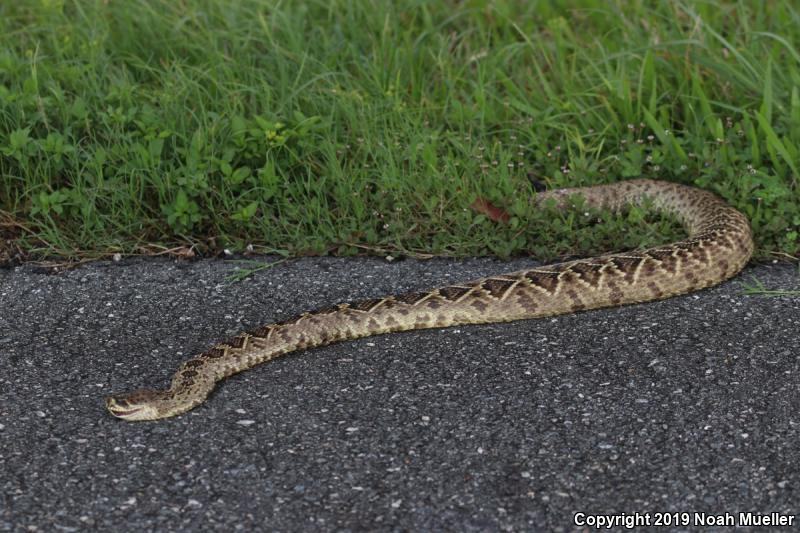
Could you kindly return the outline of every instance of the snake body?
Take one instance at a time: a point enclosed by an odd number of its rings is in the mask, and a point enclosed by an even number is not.
[[[535,207],[553,198],[558,207],[568,207],[570,195],[581,195],[587,207],[616,210],[628,205],[641,205],[647,197],[656,210],[677,216],[689,234],[685,240],[646,250],[611,254],[498,275],[423,292],[416,292],[331,306],[242,333],[183,363],[166,390],[144,390],[106,398],[107,409],[115,416],[127,420],[153,420],[181,414],[202,403],[220,380],[289,352],[372,335],[408,330],[518,320],[661,299],[714,285],[740,272],[754,251],[751,229],[745,216],[710,192],[669,182],[639,179],[592,187],[563,189],[539,193],[532,199]]]

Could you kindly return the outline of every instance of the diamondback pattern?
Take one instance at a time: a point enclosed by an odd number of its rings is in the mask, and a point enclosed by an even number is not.
[[[330,306],[243,333],[216,345],[181,365],[169,389],[157,391],[144,390],[108,398],[105,404],[113,415],[128,420],[152,420],[180,414],[202,403],[219,380],[289,352],[344,340],[397,331],[525,319],[661,299],[714,285],[738,273],[752,255],[753,243],[749,222],[742,214],[711,193],[683,185],[651,180],[631,180],[613,184],[538,193],[533,200],[534,208],[553,198],[561,208],[569,208],[572,195],[583,195],[584,205],[595,208],[617,210],[627,205],[639,205],[647,197],[658,210],[676,215],[687,229],[688,237],[681,241],[647,250],[613,254],[499,275],[427,291],[420,291]]]

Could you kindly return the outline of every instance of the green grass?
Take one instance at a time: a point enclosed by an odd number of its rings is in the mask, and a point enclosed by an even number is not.
[[[750,296],[781,297],[800,297],[800,289],[795,290],[779,289],[771,289],[766,287],[763,282],[754,276],[751,276],[752,283],[740,282],[740,286],[742,287],[742,294]],[[798,274],[800,274],[800,270],[798,270]]]
[[[643,176],[689,183],[717,192],[750,216],[760,255],[799,255],[800,209],[797,171],[800,153],[800,12],[791,1],[727,2],[532,1],[398,2],[215,0],[22,0],[0,4],[0,233],[31,256],[94,257],[110,253],[149,253],[176,246],[210,254],[224,249],[310,253],[491,254],[580,255],[666,241],[677,234],[674,223],[635,211],[623,217],[602,216],[603,225],[579,212],[556,215],[529,210],[530,175],[553,186],[583,185]],[[512,215],[507,225],[495,222],[469,207],[477,197],[487,199]]]

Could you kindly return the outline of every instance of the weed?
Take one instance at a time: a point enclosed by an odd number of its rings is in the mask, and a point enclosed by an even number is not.
[[[746,213],[752,222],[760,254],[800,252],[800,205],[797,178],[800,148],[800,14],[791,2],[750,3],[715,0],[699,3],[580,0],[566,7],[556,2],[347,2],[343,0],[276,3],[246,0],[92,2],[33,0],[0,5],[0,208],[26,226],[16,245],[43,254],[132,253],[146,243],[211,252],[254,245],[288,250],[291,254],[376,252],[459,255],[532,253],[543,259],[660,243],[680,235],[674,224],[657,217],[616,217],[531,211],[529,175],[553,187],[594,184],[641,176],[678,181],[712,190]],[[478,197],[510,213],[509,223],[499,223],[470,208]]]

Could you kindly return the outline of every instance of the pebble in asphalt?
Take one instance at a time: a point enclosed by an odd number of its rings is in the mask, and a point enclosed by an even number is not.
[[[386,262],[378,259],[307,258],[289,261],[233,285],[223,281],[238,265],[229,261],[129,260],[97,263],[54,275],[29,266],[0,270],[0,531],[286,531],[339,530],[573,531],[575,514],[680,512],[737,513],[741,511],[797,513],[800,490],[798,363],[800,298],[744,297],[740,283],[755,275],[768,286],[798,288],[796,265],[751,266],[739,278],[712,289],[659,302],[519,322],[400,333],[350,341],[291,355],[228,379],[204,405],[181,417],[153,423],[128,424],[105,413],[103,396],[143,386],[164,387],[180,361],[237,332],[331,303],[431,287],[533,265],[524,259],[505,263],[490,259]]]

